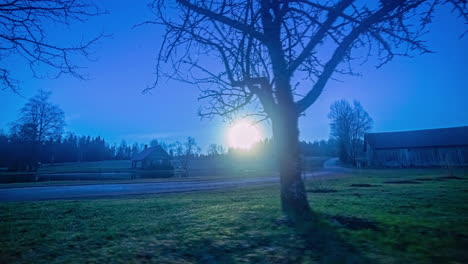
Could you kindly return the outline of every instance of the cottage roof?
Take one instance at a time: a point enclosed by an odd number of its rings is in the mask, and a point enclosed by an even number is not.
[[[142,151],[134,156],[132,159],[132,161],[139,161],[144,160],[151,156],[151,158],[156,159],[171,159],[171,157],[162,147],[158,145],[158,146],[147,148]]]
[[[457,127],[433,129],[406,131],[396,132],[374,133],[369,133],[365,135],[365,147],[368,143],[372,147],[378,149],[402,148],[433,147],[465,146],[468,146],[468,126],[463,126],[461,127]]]

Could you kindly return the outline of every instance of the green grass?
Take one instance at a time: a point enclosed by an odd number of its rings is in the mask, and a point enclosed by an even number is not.
[[[50,164],[44,164],[39,168],[38,172],[39,174],[58,173],[108,173],[131,172],[136,171],[131,168],[131,160],[107,160],[105,161],[79,162],[58,163]],[[321,167],[325,160],[329,159],[329,157],[307,157],[305,164],[308,170],[314,170]],[[0,175],[5,174],[24,174],[27,172],[8,172],[6,168],[0,168]],[[210,169],[210,167],[202,168],[202,170]],[[200,170],[200,168],[196,168],[195,170]],[[140,169],[138,172],[142,172]]]
[[[278,186],[269,186],[230,190],[111,199],[9,203],[0,204],[0,263],[57,263],[110,262],[133,263],[145,262],[164,263],[236,263],[243,262],[266,263],[341,263],[352,260],[358,263],[468,263],[468,174],[464,171],[457,171],[457,178],[443,179],[447,174],[445,170],[389,170],[385,171],[364,171],[352,176],[316,179],[307,181],[310,202],[319,220],[312,228],[296,228],[281,218]]]
[[[32,182],[26,182],[10,183],[0,184],[0,189],[14,188],[29,187],[39,187],[56,186],[79,185],[90,185],[113,184],[121,184],[144,183],[152,183],[169,182],[192,181],[210,181],[216,178],[187,177],[179,178],[181,177],[174,177],[170,178],[149,178],[145,179],[113,180],[66,180],[54,181]]]
[[[44,164],[38,169],[37,173],[41,174],[56,173],[94,173],[129,172],[133,171],[131,168],[131,160],[107,160],[105,161],[77,162],[58,163]],[[31,172],[22,172],[24,171],[14,172],[8,171],[7,168],[0,168],[0,176],[5,175],[12,175],[31,174]]]
[[[85,172],[92,173],[115,172],[131,172],[131,160],[108,160],[106,161],[82,162],[56,163],[57,164],[44,164],[40,169],[39,167],[38,173],[64,173]]]
[[[38,171],[39,176],[45,178],[49,175],[65,173],[135,173],[138,179],[131,179],[130,175],[126,176],[121,176],[125,179],[106,179],[106,174],[97,180],[82,179],[76,178],[77,179],[57,180],[39,181],[0,183],[1,188],[31,187],[36,186],[49,186],[72,185],[128,183],[149,182],[158,182],[196,180],[211,180],[242,179],[264,177],[270,177],[277,174],[273,170],[263,167],[256,167],[252,169],[243,169],[227,167],[223,169],[213,170],[211,164],[205,164],[189,170],[189,177],[178,178],[178,177],[167,178],[154,176],[155,172],[150,170],[137,170],[131,169],[131,161],[125,160],[110,160],[106,161],[84,162],[57,163],[53,164],[44,164]],[[304,168],[308,171],[312,171],[321,169],[323,164],[329,157],[308,157],[304,163]],[[23,175],[32,173],[18,172],[9,172],[4,168],[0,168],[0,182],[2,177],[7,177],[14,178]],[[34,178],[33,174],[30,178]]]

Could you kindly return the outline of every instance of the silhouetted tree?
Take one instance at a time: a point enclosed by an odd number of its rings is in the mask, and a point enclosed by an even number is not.
[[[72,22],[83,21],[90,17],[99,15],[103,13],[91,1],[85,0],[43,0],[39,1],[13,0],[7,0],[0,3],[0,57],[3,63],[7,57],[14,55],[22,59],[32,69],[34,76],[37,76],[37,65],[45,66],[50,69],[54,69],[57,77],[63,74],[68,74],[80,78],[85,78],[77,71],[81,68],[72,63],[74,56],[79,55],[89,57],[91,46],[104,36],[102,34],[88,41],[83,41],[75,45],[66,45],[64,41],[60,42],[51,40],[46,29],[47,24],[57,25],[61,24],[69,26]],[[1,89],[11,89],[16,91],[18,87],[18,81],[11,74],[12,68],[7,64],[0,67],[0,81]]]
[[[336,142],[332,139],[327,141],[323,140],[311,142],[303,142],[305,141],[300,142],[300,146],[301,152],[302,155],[307,157],[307,156],[311,157],[312,156],[335,156],[336,154]]]
[[[223,146],[222,145],[214,144],[210,144],[208,148],[207,153],[210,156],[217,156],[225,154],[225,150]]]
[[[40,89],[37,95],[29,99],[27,103],[20,109],[19,119],[13,123],[13,127],[27,125],[35,131],[28,136],[33,136],[32,140],[42,143],[49,139],[60,136],[63,132],[65,124],[63,110],[57,105],[52,104],[50,101],[50,97],[51,93]]]
[[[163,76],[197,85],[201,90],[201,99],[206,99],[208,105],[200,111],[201,116],[211,117],[218,115],[230,118],[246,105],[259,105],[259,113],[271,121],[281,180],[281,198],[283,211],[292,215],[309,214],[310,209],[300,171],[298,119],[304,111],[315,102],[334,73],[343,74],[353,74],[351,62],[364,54],[370,55],[377,54],[380,66],[397,56],[407,56],[413,53],[424,53],[429,51],[421,40],[426,25],[432,21],[434,10],[442,3],[452,4],[466,22],[468,17],[465,1],[450,0],[446,1],[400,0],[371,3],[350,0],[332,1],[294,0],[287,1],[275,0],[251,0],[241,1],[211,0],[201,1],[179,0],[174,4],[164,0],[154,0],[150,6],[156,15],[156,19],[145,23],[163,24],[166,28],[158,58],[156,82],[150,89],[156,86],[159,78]],[[163,73],[162,63],[170,63],[172,69]],[[212,64],[214,60],[219,61],[217,65]],[[176,14],[170,9],[178,9]],[[301,84],[300,80],[308,80]]]
[[[132,154],[131,148],[132,147],[128,146],[125,140],[122,140],[120,145],[119,146],[117,150],[116,159],[121,160],[127,160],[131,158],[131,152]]]
[[[139,153],[140,152],[138,143],[134,143],[132,146],[131,151],[131,157],[132,157]]]
[[[149,147],[155,147],[159,145],[159,141],[157,139],[153,139],[151,140],[149,145],[151,146]]]
[[[64,114],[62,110],[59,106],[53,104],[49,101],[51,93],[40,89],[37,95],[29,99],[27,103],[20,110],[18,120],[13,123],[11,128],[12,140],[22,147],[23,151],[16,158],[20,164],[21,160],[26,162],[27,170],[36,170],[37,168],[36,164],[40,160],[41,146],[48,140],[53,141],[54,138],[58,138],[62,135],[65,124],[64,119]],[[23,166],[14,166],[23,169]]]
[[[62,144],[63,144],[62,160],[65,162],[74,162],[79,161],[79,149],[78,145],[77,138],[74,134],[69,134]]]
[[[65,137],[50,137],[39,145],[36,140],[36,126],[31,124],[25,124],[21,126],[13,126],[10,135],[5,135],[0,132],[0,167],[4,166],[8,166],[10,170],[35,170],[38,162],[45,163],[77,162],[111,160],[114,159],[128,159],[136,150],[137,142],[132,147],[126,146],[126,143],[120,146],[121,153],[117,157],[115,149],[115,146],[110,146],[104,139],[100,137],[83,136],[79,138],[75,135],[70,133]]]
[[[338,149],[341,161],[355,165],[356,159],[359,152],[362,152],[364,135],[372,128],[373,120],[358,101],[354,101],[352,107],[347,100],[339,100],[330,105],[330,113],[327,115],[330,120],[331,137],[335,139],[338,143]]]
[[[39,149],[40,145],[37,139],[37,125],[30,123],[26,123],[24,124],[18,124],[12,127],[11,132],[11,145],[10,150],[12,150],[11,155],[11,161],[9,165],[9,170],[16,171],[33,171],[37,170],[38,163],[39,159]]]
[[[2,131],[4,130],[0,130],[0,167],[7,167],[9,163],[11,152],[10,154],[10,150],[9,137]]]
[[[172,146],[172,151],[171,151],[175,157],[179,160],[180,164],[180,165],[185,171],[185,176],[189,176],[189,162],[201,152],[201,148],[197,146],[196,140],[192,137],[188,137],[186,141],[184,142],[176,141]]]

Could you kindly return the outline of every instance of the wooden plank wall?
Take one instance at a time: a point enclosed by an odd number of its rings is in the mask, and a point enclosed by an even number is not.
[[[413,148],[387,149],[374,149],[367,147],[369,163],[371,166],[384,167],[425,167],[440,166],[444,167],[451,166],[468,166],[468,146],[452,147]]]

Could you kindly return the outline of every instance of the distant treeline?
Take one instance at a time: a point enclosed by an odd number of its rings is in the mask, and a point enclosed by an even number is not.
[[[35,170],[37,162],[44,163],[80,162],[89,161],[116,160],[128,160],[144,149],[145,145],[136,143],[130,145],[123,141],[117,145],[107,143],[103,137],[79,136],[72,134],[54,139],[50,139],[43,142],[34,141],[13,133],[9,135],[0,132],[0,167],[7,167],[13,171],[20,171]],[[205,153],[199,152],[194,155],[199,157],[208,156],[247,154],[247,152],[258,157],[267,157],[271,158],[274,154],[274,148],[271,140],[265,140],[258,143],[253,149],[249,151],[230,149],[226,151],[219,145],[212,144]],[[304,156],[333,156],[336,152],[335,144],[330,141],[317,141],[313,142],[301,142],[301,151]],[[149,145],[153,146],[157,144],[161,145],[171,156],[181,156],[176,151],[175,144],[167,144],[156,140],[152,140]],[[219,151],[212,151],[216,149]]]
[[[129,159],[142,149],[136,144],[129,146],[124,141],[118,146],[109,144],[102,137],[81,136],[79,137],[73,134],[67,136],[54,139],[50,139],[44,142],[38,142],[19,137],[14,134],[8,135],[0,134],[0,167],[9,167],[10,170],[31,170],[30,166],[33,166],[32,162],[51,163],[91,161],[114,160],[124,160]]]
[[[300,147],[302,155],[307,156],[326,156],[333,157],[337,155],[337,144],[335,140],[331,139],[329,140],[325,140],[310,142],[301,141],[300,143]]]

